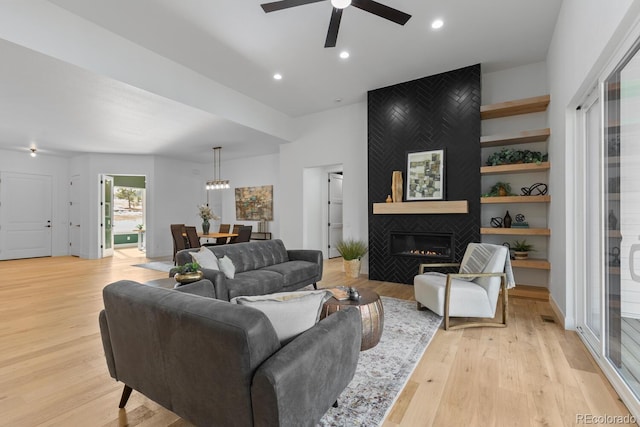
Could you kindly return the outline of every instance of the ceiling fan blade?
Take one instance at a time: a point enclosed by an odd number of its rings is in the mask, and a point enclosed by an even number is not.
[[[336,47],[337,38],[341,20],[343,9],[333,8],[326,39],[324,48],[332,47]]]
[[[263,4],[261,6],[266,13],[285,9],[298,6],[309,4],[326,0],[282,0]]]
[[[404,25],[411,17],[411,15],[405,13],[372,0],[352,0],[352,6],[353,6],[394,22],[400,25]]]

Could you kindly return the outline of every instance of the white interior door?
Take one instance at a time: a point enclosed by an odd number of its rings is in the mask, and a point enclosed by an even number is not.
[[[329,173],[329,180],[328,203],[328,243],[329,241],[328,254],[329,258],[339,257],[340,255],[336,249],[337,244],[343,237],[343,175],[336,173]]]
[[[5,172],[0,172],[0,260],[52,256],[52,197],[52,176]]]
[[[70,255],[75,256],[81,256],[81,231],[80,194],[80,175],[75,175],[71,178],[70,185],[69,220],[69,235]]]
[[[113,177],[108,175],[102,175],[101,180],[101,216],[100,220],[101,236],[101,245],[102,257],[108,257],[113,256],[114,237],[113,232],[113,216],[114,208],[113,204],[114,196],[114,192]]]

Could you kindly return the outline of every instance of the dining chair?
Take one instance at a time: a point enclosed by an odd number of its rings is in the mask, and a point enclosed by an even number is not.
[[[242,224],[234,224],[232,232],[234,234],[239,234],[240,228],[245,226]],[[228,243],[237,243],[238,236],[234,236],[229,239]]]
[[[171,224],[170,227],[173,240],[173,247],[174,251],[173,253],[174,265],[175,263],[175,257],[176,253],[180,250],[186,249],[187,245],[186,240],[183,233],[186,233],[185,224]]]
[[[249,242],[251,237],[252,230],[252,226],[242,226],[238,231],[238,235],[235,239],[237,240],[229,243],[236,243]]]
[[[198,248],[201,246],[197,231],[195,226],[186,226],[185,229],[189,248]]]

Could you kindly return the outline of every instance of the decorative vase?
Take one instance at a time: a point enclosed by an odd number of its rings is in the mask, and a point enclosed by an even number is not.
[[[507,211],[505,216],[503,219],[503,227],[506,228],[511,228],[512,220],[511,215],[510,217],[509,211]]]
[[[393,171],[392,176],[392,201],[395,203],[402,202],[403,186],[402,171]]]
[[[608,216],[608,226],[609,230],[617,230],[618,221],[613,211],[613,209],[610,209]]]
[[[347,277],[354,278],[358,278],[360,274],[361,266],[361,260],[357,259],[353,259],[355,260],[344,260],[343,263],[344,269],[347,276]]]
[[[505,188],[506,187],[500,186],[498,189],[498,196],[502,197],[507,196],[507,192]]]
[[[178,282],[182,284],[186,284],[198,281],[203,279],[204,276],[202,272],[202,271],[197,270],[199,271],[194,272],[180,273],[175,274],[174,278]]]
[[[209,221],[207,220],[203,220],[202,226],[203,232],[203,234],[207,234],[209,233],[210,225]]]
[[[392,203],[393,201],[391,197],[391,195],[388,195],[385,201],[387,203]]]

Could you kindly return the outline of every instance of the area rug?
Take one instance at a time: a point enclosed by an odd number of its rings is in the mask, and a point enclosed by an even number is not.
[[[338,399],[339,408],[330,408],[318,424],[321,426],[364,426],[368,427],[381,425],[439,327],[443,319],[430,311],[417,311],[415,302],[381,296],[384,309],[384,328],[379,345],[361,353],[354,378]]]
[[[156,261],[154,262],[145,263],[139,264],[134,264],[133,266],[164,272],[169,272],[174,266],[173,261]]]

